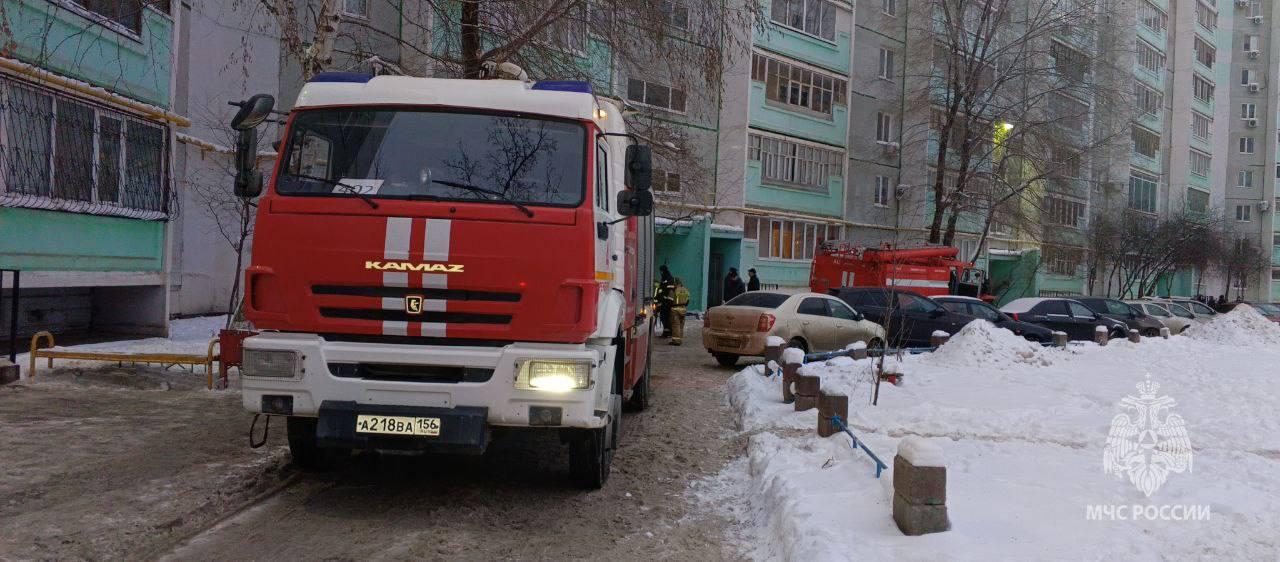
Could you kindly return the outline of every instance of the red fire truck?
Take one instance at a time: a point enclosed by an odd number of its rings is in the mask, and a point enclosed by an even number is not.
[[[979,297],[991,303],[995,297],[985,294],[985,274],[971,263],[959,260],[957,248],[942,247],[895,248],[887,244],[877,248],[857,247],[839,243],[825,242],[819,246],[811,267],[810,290],[826,294],[829,289],[844,287],[900,287],[927,296],[952,294]]]
[[[238,131],[236,192],[243,197],[259,196],[251,265],[246,272],[245,315],[262,333],[245,341],[241,382],[244,407],[255,413],[287,417],[288,440],[294,460],[303,467],[323,468],[354,448],[480,453],[498,429],[555,429],[569,446],[571,476],[576,485],[598,489],[608,477],[624,404],[638,410],[648,405],[652,330],[651,295],[653,233],[650,152],[627,133],[620,105],[594,95],[586,82],[435,79],[324,72],[305,84],[286,122],[278,158],[266,186],[253,166],[256,126],[270,115],[274,100],[262,94],[242,103],[233,125]]]

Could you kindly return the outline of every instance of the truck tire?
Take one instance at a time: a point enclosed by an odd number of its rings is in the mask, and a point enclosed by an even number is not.
[[[740,358],[738,355],[726,353],[715,353],[714,356],[719,365],[731,368],[736,366]]]
[[[650,390],[652,368],[653,332],[653,327],[651,322],[650,327],[649,345],[646,354],[646,366],[642,375],[633,388],[631,396],[624,406],[627,412],[641,412],[645,410],[649,407],[651,398]]]
[[[611,463],[620,430],[621,400],[620,395],[614,395],[610,416],[611,420],[607,426],[597,429],[582,430],[570,443],[570,478],[574,486],[586,490],[600,490],[606,482],[611,470]]]
[[[317,426],[317,419],[308,417],[292,417],[287,417],[287,434],[289,447],[293,462],[297,467],[305,471],[313,471],[317,472],[330,470],[340,461],[349,454],[349,450],[322,448],[318,447],[316,440]]]

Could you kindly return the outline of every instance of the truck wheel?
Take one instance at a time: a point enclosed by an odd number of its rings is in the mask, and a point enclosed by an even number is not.
[[[293,463],[301,469],[307,471],[326,471],[332,468],[348,454],[350,450],[322,448],[318,447],[316,440],[317,426],[317,418],[295,417],[287,417],[287,434],[289,447]]]
[[[653,327],[651,322],[650,327],[649,347],[646,352],[646,366],[643,374],[632,389],[632,395],[625,405],[626,411],[631,412],[642,412],[648,408],[651,400],[650,390],[652,367],[652,355],[654,338],[653,335]]]
[[[570,477],[573,485],[581,489],[594,490],[602,488],[608,478],[611,468],[611,463],[620,429],[620,395],[614,395],[613,405],[610,410],[611,422],[605,428],[582,430],[570,444]]]
[[[714,356],[719,365],[730,368],[735,367],[739,360],[739,356],[735,354],[723,353],[715,353]]]

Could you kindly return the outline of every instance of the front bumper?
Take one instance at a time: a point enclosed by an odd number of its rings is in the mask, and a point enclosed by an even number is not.
[[[320,417],[322,405],[329,403],[350,403],[362,408],[396,406],[462,411],[466,408],[481,408],[487,425],[592,428],[607,426],[613,349],[582,344],[548,344],[518,343],[499,348],[342,342],[328,341],[315,334],[266,333],[244,340],[245,350],[280,350],[298,353],[302,365],[299,374],[293,377],[241,376],[242,402],[247,411],[263,413],[264,397],[286,396],[292,398],[292,416]],[[330,365],[352,363],[410,366],[442,366],[493,369],[493,375],[483,382],[428,382],[340,377],[330,370]],[[591,363],[591,388],[558,392],[516,389],[514,383],[520,365],[532,359],[579,361]]]

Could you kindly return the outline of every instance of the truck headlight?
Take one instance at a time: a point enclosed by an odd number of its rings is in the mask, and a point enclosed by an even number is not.
[[[299,357],[297,353],[292,351],[266,350],[244,349],[241,368],[244,376],[259,377],[281,377],[288,378],[293,377],[297,374],[299,365]]]
[[[582,362],[531,360],[523,362],[515,382],[516,388],[530,390],[540,390],[552,392],[563,392],[580,389],[585,389],[591,386],[590,374],[591,364]]]

